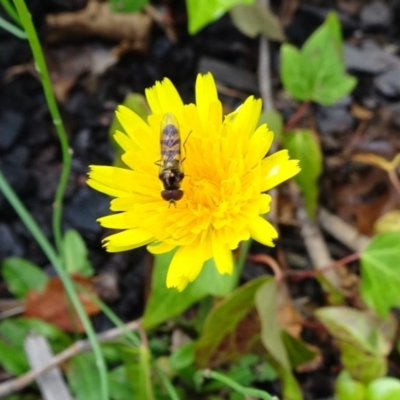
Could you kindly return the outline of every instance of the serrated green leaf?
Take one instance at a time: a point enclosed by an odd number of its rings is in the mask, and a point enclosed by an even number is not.
[[[192,36],[207,25],[215,21],[234,6],[238,4],[253,4],[256,0],[186,0],[187,11],[188,15],[188,31]]]
[[[392,343],[396,330],[396,323],[391,317],[385,321],[381,321],[370,313],[364,311],[360,311],[347,307],[325,307],[317,310],[315,313],[317,317],[326,327],[330,333],[336,340],[341,350],[341,358],[342,362],[351,375],[353,379],[367,383],[386,374],[387,364],[386,356],[390,353]]]
[[[378,235],[373,238],[368,246],[361,254],[361,284],[360,289],[361,295],[364,300],[371,308],[375,310],[380,317],[385,317],[392,307],[398,307],[400,304],[400,275],[398,269],[400,262],[400,232],[387,232]]]
[[[374,225],[374,230],[376,233],[391,232],[400,232],[400,210],[392,210],[386,213],[377,220]]]
[[[285,41],[285,37],[279,18],[274,14],[272,12],[269,7],[265,7],[260,4],[256,3],[251,5],[238,4],[231,8],[230,13],[232,21],[236,28],[244,34],[250,37],[255,37],[260,34],[264,34],[267,38],[281,42]]]
[[[366,390],[366,386],[361,382],[357,381],[352,378],[350,374],[347,370],[343,370],[339,375],[336,381],[335,386],[335,400],[365,400]]]
[[[80,234],[76,230],[70,229],[65,232],[63,239],[63,252],[64,264],[65,268],[69,274],[78,274],[82,276],[88,277],[93,276],[94,273],[93,268],[88,258],[88,251],[85,243]]]
[[[323,24],[311,35],[300,51],[292,46],[286,44],[282,46],[281,53],[281,76],[285,88],[296,100],[312,100],[324,105],[332,105],[352,91],[358,81],[355,78],[346,74],[343,59],[343,43],[339,19],[335,13],[330,12]]]
[[[93,353],[82,353],[84,354],[79,354],[72,358],[68,363],[67,376],[70,387],[74,394],[76,400],[98,400],[101,396],[101,386],[98,374]]]
[[[306,208],[310,218],[314,219],[319,194],[318,185],[318,178],[322,170],[322,155],[320,146],[315,136],[310,130],[297,130],[286,132],[282,138],[282,146],[287,149],[293,159],[298,159],[300,162],[301,171],[294,177],[295,182],[299,185],[304,196]]]
[[[143,9],[144,7],[148,2],[148,0],[109,0],[109,4],[111,11],[115,12],[126,13],[130,13],[139,11]]]
[[[368,385],[365,400],[398,400],[400,397],[400,382],[398,379],[390,377],[385,377],[376,380],[372,382]]]
[[[295,47],[289,44],[284,43],[281,47],[281,60],[280,73],[282,82],[285,89],[287,91],[291,94],[294,99],[302,101],[311,99],[312,95],[311,86],[304,76],[302,64],[302,59],[300,51]]]
[[[15,257],[11,257],[3,261],[1,268],[2,275],[6,282],[9,290],[18,298],[24,298],[30,290],[34,290],[41,291],[46,285],[49,278],[38,266],[24,259]]]
[[[202,334],[196,344],[195,349],[196,364],[202,367],[207,367],[214,356],[221,342],[229,335],[233,334],[238,325],[249,313],[254,307],[254,296],[257,289],[267,281],[272,278],[264,276],[253,280],[238,288],[216,305],[209,314],[204,325]],[[225,353],[230,350],[224,349]]]
[[[175,251],[155,256],[155,263],[152,278],[152,286],[151,291],[145,311],[143,323],[147,330],[179,314],[185,310],[191,305],[210,294],[218,296],[226,295],[232,291],[236,285],[238,280],[239,268],[235,267],[232,275],[220,275],[212,258],[205,263],[201,272],[194,282],[189,283],[187,287],[181,292],[173,288],[166,288],[166,278],[168,269]]]

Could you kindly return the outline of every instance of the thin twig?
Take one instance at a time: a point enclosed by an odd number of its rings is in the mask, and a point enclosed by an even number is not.
[[[370,241],[370,238],[366,236],[361,234],[349,224],[344,221],[335,215],[323,208],[320,208],[318,215],[318,220],[321,225],[323,229],[347,247],[353,251],[360,252],[366,248]]]
[[[328,265],[330,265],[334,262],[331,257],[326,243],[318,226],[315,222],[311,221],[304,207],[300,205],[297,212],[297,217],[300,222],[302,227],[300,232],[314,267],[319,270]],[[344,291],[342,286],[340,277],[336,270],[329,269],[329,270],[323,272],[323,275],[330,285],[343,294]]]
[[[261,97],[263,101],[263,105],[264,111],[270,111],[274,109],[273,102],[272,89],[270,69],[270,52],[268,39],[265,35],[261,35],[259,45],[258,77]],[[269,7],[269,0],[259,0],[260,5],[265,8]]]
[[[77,354],[89,351],[92,349],[91,343],[87,340],[81,340],[76,342],[63,351],[52,358],[48,364],[30,371],[16,378],[0,384],[0,398],[3,398],[24,388],[33,382],[41,375],[56,366],[64,362]],[[108,342],[124,335],[124,329],[117,327],[101,333],[97,335],[98,341],[101,342]],[[125,325],[125,329],[132,331],[138,330],[141,323],[139,319],[128,323]]]

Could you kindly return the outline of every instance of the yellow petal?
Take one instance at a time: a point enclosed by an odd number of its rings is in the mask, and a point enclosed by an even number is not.
[[[267,194],[261,194],[260,203],[259,214],[266,214],[270,209],[271,200],[271,196]]]
[[[104,239],[103,241],[107,251],[110,252],[115,252],[124,251],[132,249],[146,245],[154,240],[152,234],[142,229],[137,228],[133,229],[129,229],[112,235]]]
[[[196,104],[201,122],[204,129],[208,126],[208,122],[210,106],[211,103],[217,102],[219,103],[217,91],[214,79],[211,73],[208,73],[204,75],[198,74],[196,81]]]
[[[89,175],[89,184],[93,187],[91,180],[95,181],[111,188],[112,189],[116,189],[124,193],[125,196],[130,193],[134,191],[135,177],[135,172],[128,169],[122,168],[95,165],[91,165]]]
[[[154,203],[154,211],[161,205],[163,205],[165,201],[161,199],[161,198],[158,194],[157,197],[149,196],[139,193],[133,193],[128,196],[120,197],[116,198],[111,201],[110,209],[115,212],[124,211],[128,211],[133,210],[138,203],[146,203],[144,204]]]
[[[153,254],[161,254],[166,253],[172,250],[177,246],[169,244],[168,244],[164,242],[158,242],[160,243],[148,245],[147,248],[148,251]]]
[[[156,84],[151,88],[146,90],[146,97],[148,102],[151,109],[154,114],[164,114],[168,112],[172,112],[179,119],[182,115],[183,103],[181,98],[175,87],[169,79],[165,78],[162,82],[157,81]]]
[[[252,96],[249,96],[241,107],[237,110],[237,114],[233,120],[232,124],[233,131],[237,132],[251,136],[254,132],[258,123],[261,111],[262,103],[261,99],[256,99]]]
[[[182,291],[186,287],[188,283],[194,281],[199,274],[203,266],[204,262],[200,248],[196,246],[182,246],[177,251],[174,256],[168,269],[166,286],[169,288],[175,287],[178,291]]]
[[[123,132],[117,130],[114,134],[113,137],[114,139],[123,150],[127,152],[135,152],[139,150],[139,148],[137,144]]]
[[[89,178],[86,183],[87,183],[87,185],[96,190],[100,192],[108,195],[112,197],[120,197],[128,195],[126,191],[117,189],[106,184],[104,184],[100,182]]]
[[[137,146],[141,149],[145,149],[149,150],[153,146],[154,146],[158,137],[150,128],[148,124],[140,117],[130,109],[124,106],[120,105],[116,111],[116,115],[123,128],[126,133]]]
[[[273,239],[276,239],[278,236],[277,232],[273,226],[267,221],[263,217],[258,217],[250,221],[250,233],[252,238],[260,243],[265,244],[263,245],[274,247]]]
[[[299,164],[298,160],[289,160],[289,155],[287,150],[281,150],[265,158],[262,162],[262,167],[264,178],[261,190],[264,191],[268,190],[274,187],[297,174],[300,170]]]
[[[137,214],[132,212],[121,212],[121,213],[110,215],[96,219],[103,227],[113,229],[123,229],[138,228],[138,221]]]
[[[250,145],[245,157],[246,163],[248,168],[252,168],[255,164],[259,163],[262,158],[266,155],[273,141],[274,136],[272,132],[268,130],[265,124],[257,128],[257,129],[251,137],[250,141]]]
[[[215,235],[212,240],[212,255],[219,273],[222,274],[232,274],[233,268],[233,262],[232,253],[226,244],[222,243],[218,240],[218,235]]]

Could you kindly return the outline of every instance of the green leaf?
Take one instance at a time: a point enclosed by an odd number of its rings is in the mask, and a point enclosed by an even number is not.
[[[238,4],[253,4],[256,0],[186,0],[188,19],[188,31],[192,36],[207,25],[215,21],[234,6]]]
[[[191,283],[180,293],[175,288],[166,288],[166,279],[168,268],[175,251],[155,256],[155,261],[154,270],[152,276],[152,289],[146,307],[143,323],[146,329],[151,328],[179,314],[185,310],[191,305],[210,294],[217,296],[222,296],[230,293],[237,284],[238,276],[240,272],[238,267],[235,267],[232,275],[220,275],[212,258],[205,263],[199,276],[195,281]]]
[[[112,400],[130,400],[134,399],[134,391],[131,384],[128,380],[127,375],[126,368],[125,364],[115,368],[108,373],[109,387],[110,395]]]
[[[289,359],[283,342],[281,336],[282,329],[278,321],[277,314],[277,306],[278,290],[276,280],[271,280],[264,283],[257,291],[255,298],[255,302],[261,322],[261,340],[265,347],[274,359],[286,370],[290,371],[291,367]]]
[[[28,371],[30,368],[22,345],[17,346],[15,345],[10,345],[10,343],[0,339],[0,364],[5,370],[14,375],[20,375]]]
[[[360,382],[353,379],[350,374],[347,370],[343,370],[339,375],[336,381],[335,386],[335,400],[365,400],[366,388],[364,384]]]
[[[313,360],[314,360],[317,354],[315,351],[310,350],[303,341],[294,337],[285,331],[283,330],[281,333],[281,338],[283,342],[290,361],[291,368],[296,368]]]
[[[397,268],[400,264],[400,232],[386,232],[378,235],[374,237],[368,246],[361,254],[361,276],[362,276],[360,289],[362,297],[369,307],[373,308],[379,316],[385,317],[392,307],[398,307],[400,304],[400,275]]]
[[[300,187],[305,199],[305,203],[307,211],[310,217],[314,219],[315,215],[319,192],[318,189],[318,178],[322,170],[322,156],[320,146],[315,136],[310,130],[295,130],[286,132],[282,138],[282,144],[284,148],[288,149],[291,157],[291,158],[300,160],[301,171],[293,178]]]
[[[93,353],[82,353],[84,354],[79,354],[72,358],[68,363],[67,376],[70,387],[74,394],[76,400],[98,400],[101,396],[101,387]]]
[[[257,291],[255,295],[255,303],[261,323],[261,340],[264,346],[267,350],[272,359],[271,363],[275,368],[282,381],[284,396],[282,397],[294,400],[302,400],[302,395],[297,382],[292,373],[290,361],[282,336],[283,331],[279,323],[277,315],[278,309],[278,289],[277,282],[272,279],[265,282]]]
[[[115,12],[126,13],[136,12],[142,10],[144,7],[148,2],[148,0],[109,0],[109,3],[111,11]]]
[[[155,400],[153,390],[151,376],[152,378],[151,365],[151,354],[149,348],[145,346],[141,346],[138,348],[131,347],[125,354],[125,361],[127,377],[133,388],[134,392],[134,399],[142,400]]]
[[[69,274],[77,274],[88,277],[93,276],[94,273],[93,268],[88,258],[88,251],[85,243],[82,238],[80,234],[75,230],[70,229],[64,234],[63,241],[63,249],[64,265],[66,269]]]
[[[190,342],[183,345],[173,352],[170,358],[170,365],[175,371],[180,370],[185,368],[193,364],[194,360],[194,354],[195,342]]]
[[[275,110],[270,110],[268,111],[264,111],[261,113],[258,125],[259,126],[263,124],[267,124],[268,129],[274,133],[274,141],[278,141],[280,142],[282,137],[283,121],[282,115],[277,111]]]
[[[335,13],[330,12],[323,24],[315,31],[305,43],[300,52],[291,45],[286,44],[282,46],[281,60],[281,76],[284,87],[296,100],[312,100],[324,105],[331,105],[350,93],[357,83],[356,79],[346,74],[343,59],[343,43],[339,19]]]
[[[260,4],[257,3],[249,5],[238,4],[231,8],[230,13],[232,21],[236,28],[244,34],[253,38],[260,34],[264,34],[269,39],[281,42],[285,41],[285,37],[279,18],[274,14],[272,12],[269,7],[265,7]]]
[[[219,347],[225,338],[229,340],[229,335],[233,334],[239,325],[254,307],[254,295],[258,288],[268,280],[273,278],[263,276],[253,280],[240,287],[233,292],[216,305],[209,314],[204,325],[202,334],[196,344],[195,349],[196,364],[201,367],[205,367],[209,366],[211,360],[215,361],[215,357]],[[233,348],[229,350],[234,354],[237,349]],[[241,339],[247,342],[246,344],[250,345],[249,340]],[[229,349],[224,348],[224,352],[227,353]],[[235,343],[232,343],[232,347],[235,347]]]
[[[24,298],[30,290],[34,290],[41,291],[46,285],[49,278],[38,266],[24,259],[15,257],[5,259],[1,265],[1,271],[9,289],[17,298]]]
[[[370,313],[364,311],[360,311],[347,307],[325,307],[318,309],[315,313],[316,315],[326,327],[330,333],[336,340],[341,350],[341,358],[342,362],[351,375],[353,379],[366,383],[384,375],[387,369],[387,361],[386,357],[390,351],[395,333],[396,327],[395,321],[390,317],[385,321],[380,321]]]
[[[365,400],[398,400],[400,397],[400,382],[398,379],[390,377],[385,377],[376,380],[370,383],[367,388],[367,392]]]
[[[38,319],[30,318],[16,318],[12,319],[7,319],[0,322],[0,336],[5,340],[12,345],[22,345],[25,338],[29,331],[33,331],[39,335],[45,336],[47,338],[52,342],[58,342],[65,346],[69,345],[71,342],[68,335],[53,325]]]

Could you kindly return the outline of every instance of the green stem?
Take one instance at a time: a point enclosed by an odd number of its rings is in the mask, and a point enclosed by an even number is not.
[[[3,7],[7,13],[18,25],[22,26],[21,22],[19,18],[18,14],[11,3],[10,0],[0,0],[0,3]],[[26,34],[25,37],[26,39]]]
[[[99,343],[90,321],[84,309],[74,288],[74,283],[64,269],[56,252],[50,243],[44,235],[42,231],[9,184],[0,170],[0,190],[13,207],[43,251],[57,272],[72,303],[82,323],[92,346],[100,376],[102,391],[102,400],[109,400],[108,392],[107,373],[106,367]]]
[[[34,56],[36,68],[40,76],[49,110],[60,141],[62,153],[62,170],[55,196],[52,223],[54,239],[59,253],[62,254],[62,230],[61,226],[62,210],[62,204],[65,191],[71,167],[71,156],[67,136],[58,108],[53,91],[49,75],[40,43],[28,9],[24,0],[13,0],[22,24],[28,37],[31,49]]]
[[[278,400],[278,397],[272,396],[266,392],[258,389],[248,388],[241,385],[225,375],[211,370],[203,370],[197,372],[196,376],[196,380],[200,378],[202,380],[204,377],[213,379],[225,384],[237,392],[245,396],[250,396],[258,398],[265,400]]]

